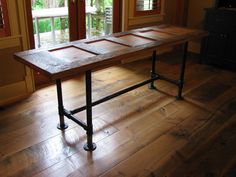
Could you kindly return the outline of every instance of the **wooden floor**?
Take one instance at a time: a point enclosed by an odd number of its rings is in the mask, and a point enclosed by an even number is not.
[[[197,64],[197,56],[190,54],[187,66],[184,94],[185,100],[177,101],[174,96],[177,90],[175,86],[163,81],[156,81],[157,90],[150,90],[145,86],[95,107],[93,111],[93,117],[95,133],[93,138],[98,147],[94,152],[90,153],[83,150],[83,145],[86,140],[85,132],[78,126],[66,118],[69,127],[66,131],[62,132],[56,128],[58,122],[55,86],[50,86],[40,89],[29,98],[16,104],[3,108],[0,119],[0,177],[20,176],[25,177],[62,177],[66,176],[81,177],[101,176],[106,177],[132,177],[136,176],[147,177],[236,177],[236,73],[222,70],[208,66]],[[150,60],[145,60],[106,69],[93,73],[93,101],[113,92],[149,77],[150,65]],[[63,82],[65,107],[69,109],[77,107],[85,103],[83,75],[76,78]],[[178,78],[179,61],[178,54],[161,55],[158,65],[158,71],[173,78]],[[85,120],[85,112],[77,114],[80,119]]]

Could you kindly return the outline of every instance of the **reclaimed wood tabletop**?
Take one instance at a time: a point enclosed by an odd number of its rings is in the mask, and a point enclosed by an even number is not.
[[[53,80],[65,78],[88,70],[92,70],[118,64],[123,60],[126,60],[135,55],[140,55],[145,52],[150,52],[150,56],[153,51],[162,47],[170,46],[187,42],[197,38],[201,38],[208,35],[208,32],[201,30],[191,29],[173,26],[171,25],[160,25],[151,27],[141,28],[126,32],[117,33],[110,35],[97,38],[80,40],[58,45],[47,49],[36,49],[15,53],[15,58],[20,62],[30,67],[31,68],[44,74]]]

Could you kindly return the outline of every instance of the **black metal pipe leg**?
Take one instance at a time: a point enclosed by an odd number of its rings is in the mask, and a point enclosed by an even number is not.
[[[91,76],[91,71],[89,70],[90,71],[86,71],[86,109],[87,123],[87,127],[86,131],[87,135],[87,142],[84,146],[84,149],[87,151],[92,151],[96,149],[96,145],[97,144],[93,143],[93,132],[92,115],[92,93]]]
[[[156,51],[157,50],[153,51],[152,58],[152,64],[151,75],[151,79],[152,79],[156,77],[156,62],[157,56],[156,55]],[[156,89],[155,84],[154,86],[154,81],[152,81],[149,85],[149,89]]]
[[[179,86],[178,93],[178,94],[176,98],[179,100],[182,100],[183,99],[182,92],[184,84],[185,69],[186,67],[187,54],[188,50],[188,42],[185,42],[184,45],[183,56],[182,60],[181,69],[179,81],[178,88]]]
[[[65,122],[64,119],[64,111],[63,100],[62,93],[61,80],[56,80],[57,91],[58,105],[59,120],[60,120],[59,124],[57,126],[58,129],[63,130],[69,127],[68,126]]]

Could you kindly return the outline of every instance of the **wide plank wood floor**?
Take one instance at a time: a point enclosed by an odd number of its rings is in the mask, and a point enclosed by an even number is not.
[[[145,86],[97,106],[93,108],[94,138],[98,148],[91,153],[83,150],[83,145],[86,141],[86,135],[83,129],[66,118],[69,128],[62,132],[56,128],[58,122],[56,93],[54,84],[38,90],[28,98],[13,105],[8,106],[1,109],[0,124],[0,177],[11,177],[15,176],[24,177],[62,177],[66,176],[83,177],[91,177],[95,176],[110,177],[221,177],[236,177],[236,73],[204,65],[198,64],[198,56],[190,53],[187,65],[184,92],[184,100],[179,101],[175,99],[177,87],[164,81],[156,81],[157,90],[150,90]],[[149,77],[150,71],[150,60],[142,60],[94,72],[92,81],[93,87],[93,101],[98,99]],[[63,82],[63,88],[65,107],[71,109],[81,106],[85,103],[84,77],[81,75],[77,77]],[[180,56],[177,52],[158,56],[157,71],[175,79],[179,77]],[[85,121],[85,112],[81,112],[76,116]]]

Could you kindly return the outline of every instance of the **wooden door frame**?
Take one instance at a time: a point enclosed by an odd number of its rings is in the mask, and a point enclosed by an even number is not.
[[[113,33],[121,32],[122,28],[122,14],[123,0],[113,0]],[[115,22],[117,23],[114,23]]]
[[[32,10],[32,7],[31,0],[25,0],[26,4],[26,10],[27,20],[29,39],[30,49],[34,49],[35,47],[34,33],[33,26]]]
[[[69,32],[70,37],[70,41],[72,41],[86,38],[86,12],[85,10],[86,6],[85,1],[76,1],[73,3],[69,3],[69,17],[70,29],[69,27],[70,33]],[[113,0],[113,33],[120,32],[122,28],[122,0]]]
[[[173,23],[174,25],[183,26],[187,26],[188,11],[189,7],[189,0],[177,0],[176,5],[176,11],[175,15],[173,19]]]
[[[6,0],[0,0],[2,9],[2,13],[1,16],[3,19],[2,18],[3,22],[3,28],[0,29],[0,37],[6,37],[11,35],[10,27],[9,23],[8,10],[7,4]]]
[[[70,41],[78,40],[81,39],[86,38],[86,23],[85,6],[85,1],[78,1],[78,0],[73,2],[71,1],[70,0],[68,4],[69,8],[69,26],[69,31]]]

